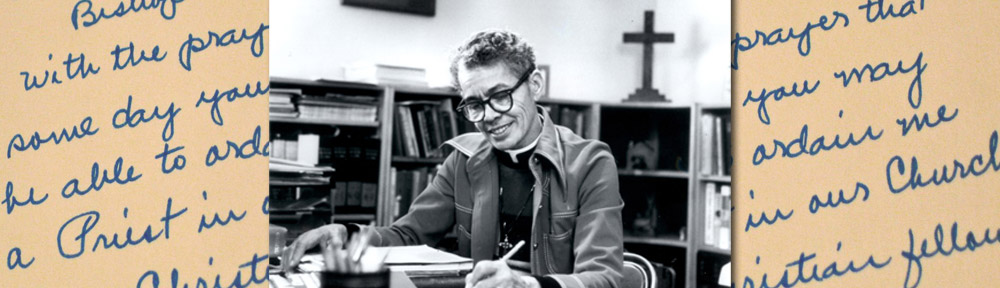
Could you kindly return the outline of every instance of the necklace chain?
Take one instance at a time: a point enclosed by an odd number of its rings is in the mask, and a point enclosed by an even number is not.
[[[502,229],[507,230],[503,234],[503,240],[497,245],[502,249],[501,254],[505,254],[509,249],[513,248],[513,244],[509,240],[509,234],[512,230],[514,225],[510,225],[504,220],[502,224]],[[517,213],[512,221],[515,224],[527,206],[528,202],[533,198],[533,192],[535,188],[535,185],[532,185],[531,189],[528,196]],[[501,217],[502,219],[503,207],[503,203],[502,198],[500,204],[500,209]],[[500,190],[501,197],[503,196],[503,192],[502,186]]]

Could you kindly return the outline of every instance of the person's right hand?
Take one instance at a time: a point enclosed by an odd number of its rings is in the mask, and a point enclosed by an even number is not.
[[[340,249],[344,244],[348,235],[348,232],[345,226],[341,224],[329,224],[308,231],[302,234],[290,245],[284,248],[282,258],[282,270],[287,272],[298,265],[305,251],[318,245],[324,245],[334,249]]]

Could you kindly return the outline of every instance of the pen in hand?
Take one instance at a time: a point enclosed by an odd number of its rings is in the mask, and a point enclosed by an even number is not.
[[[479,281],[489,277],[496,272],[494,268],[489,268],[495,271],[485,272],[476,272],[479,270],[475,269],[473,271],[466,275],[466,283],[465,287],[470,288],[474,285]],[[514,256],[525,243],[522,239],[509,251],[498,260],[496,262],[502,263],[501,265],[506,266],[507,261]]]

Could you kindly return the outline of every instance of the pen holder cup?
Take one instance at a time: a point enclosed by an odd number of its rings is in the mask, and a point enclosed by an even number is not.
[[[321,283],[323,288],[390,288],[390,271],[384,268],[382,271],[369,273],[343,273],[331,271],[325,271],[321,272]]]

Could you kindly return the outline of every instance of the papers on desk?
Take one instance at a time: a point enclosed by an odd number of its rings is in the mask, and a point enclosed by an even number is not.
[[[455,255],[432,248],[425,245],[417,246],[377,247],[369,248],[366,257],[369,255],[375,255],[375,257],[385,257],[385,264],[393,271],[459,271],[470,270],[474,267],[472,259]]]
[[[394,272],[404,272],[411,277],[435,277],[448,276],[460,280],[464,274],[472,270],[474,264],[472,259],[459,256],[432,248],[425,245],[418,246],[378,247],[369,247],[362,257],[362,265],[370,260],[378,261],[385,259],[384,263]],[[302,256],[298,268],[302,273],[289,273],[283,276],[273,274],[269,276],[271,287],[278,288],[292,287],[297,288],[310,288],[319,287],[319,272],[325,268],[322,255],[311,254]]]
[[[369,253],[383,253],[378,255],[388,254],[384,262],[389,265],[422,264],[441,264],[466,263],[471,263],[472,259],[459,256],[429,247],[425,245],[417,246],[378,247],[369,248]]]

